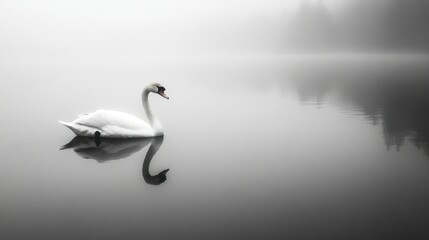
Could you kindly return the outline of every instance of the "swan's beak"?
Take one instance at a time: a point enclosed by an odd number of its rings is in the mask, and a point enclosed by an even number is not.
[[[163,92],[165,91],[160,91],[159,94],[160,95],[165,98],[168,99],[170,98]]]

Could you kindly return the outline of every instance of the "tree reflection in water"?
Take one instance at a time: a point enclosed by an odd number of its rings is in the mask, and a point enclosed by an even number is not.
[[[365,65],[351,64],[343,66],[326,65],[314,67],[310,72],[306,67],[300,68],[288,68],[288,77],[293,80],[280,81],[279,83],[292,86],[297,92],[302,103],[313,102],[320,105],[326,103],[329,94],[333,92],[339,95],[339,99],[327,103],[346,109],[359,110],[373,125],[382,124],[385,143],[388,150],[394,148],[399,151],[407,138],[429,157],[429,71],[426,62],[417,64]]]

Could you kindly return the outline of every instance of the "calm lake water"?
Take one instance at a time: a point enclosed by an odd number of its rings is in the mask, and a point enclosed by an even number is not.
[[[429,60],[421,56],[355,56],[351,57],[236,57],[213,59],[159,59],[3,60],[0,65],[0,105],[1,109],[0,168],[0,239],[415,239],[429,239],[429,195]],[[71,121],[80,113],[90,112],[100,108],[124,111],[145,118],[140,98],[142,87],[151,82],[161,82],[166,88],[170,101],[155,95],[149,96],[152,108],[164,126],[165,134],[163,138],[124,141],[114,140],[75,139],[71,131],[59,124],[58,120]]]

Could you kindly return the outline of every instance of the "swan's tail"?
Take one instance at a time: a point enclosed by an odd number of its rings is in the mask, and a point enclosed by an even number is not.
[[[72,125],[72,123],[61,121],[57,121],[60,123],[71,129],[73,128]]]
[[[67,127],[77,135],[80,135],[77,133],[79,133],[78,129],[75,128],[73,123],[61,121],[57,121]]]

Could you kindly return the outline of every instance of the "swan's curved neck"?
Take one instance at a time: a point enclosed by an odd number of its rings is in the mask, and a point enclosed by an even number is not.
[[[156,136],[157,135],[162,135],[163,132],[162,127],[162,126],[156,116],[153,114],[149,104],[148,97],[150,92],[149,90],[145,88],[143,91],[142,95],[142,99],[143,105],[146,115],[153,130]]]

